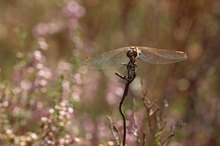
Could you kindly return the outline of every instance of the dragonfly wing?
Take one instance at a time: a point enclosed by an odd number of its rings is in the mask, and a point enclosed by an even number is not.
[[[126,53],[129,48],[130,47],[124,47],[112,51],[101,54],[91,58],[88,58],[84,60],[84,64],[91,68],[102,69],[111,68],[115,68],[123,66],[123,64],[127,64],[129,60],[127,56],[126,57]]]
[[[184,52],[171,50],[159,49],[144,47],[137,47],[139,48],[141,52],[139,56],[140,59],[149,63],[156,64],[166,64],[178,62],[183,60],[187,59],[187,55]]]

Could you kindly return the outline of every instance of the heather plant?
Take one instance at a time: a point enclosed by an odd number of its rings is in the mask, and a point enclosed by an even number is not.
[[[15,145],[63,145],[70,144],[75,142],[75,137],[70,128],[72,123],[73,111],[73,107],[69,105],[69,101],[67,99],[65,94],[66,90],[65,80],[58,82],[60,77],[59,76],[60,73],[52,74],[51,70],[52,69],[46,66],[46,59],[39,50],[33,52],[30,56],[28,60],[23,60],[15,66],[14,77],[9,85],[1,83],[1,102],[0,106],[1,110],[1,140],[2,144]],[[52,94],[49,93],[51,86],[55,87],[60,85],[61,91],[57,87],[57,92]],[[58,71],[62,71],[61,69]]]

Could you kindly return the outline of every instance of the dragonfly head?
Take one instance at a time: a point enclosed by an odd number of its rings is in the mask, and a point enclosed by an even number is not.
[[[127,57],[130,58],[137,58],[139,55],[139,51],[137,47],[133,46],[129,48],[127,52]]]

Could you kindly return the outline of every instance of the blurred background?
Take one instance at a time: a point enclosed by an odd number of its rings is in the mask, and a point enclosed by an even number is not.
[[[8,0],[0,0],[0,106],[1,124],[0,145],[63,145],[93,145],[104,144],[112,145],[113,138],[106,116],[110,116],[120,130],[122,123],[118,110],[118,105],[123,93],[124,83],[114,75],[115,70],[91,70],[81,65],[80,60],[85,57],[108,51],[125,46],[133,45],[183,51],[187,53],[188,59],[182,62],[166,65],[153,65],[141,62],[138,65],[137,77],[131,88],[124,107],[128,122],[132,123],[132,116],[141,121],[146,110],[141,101],[142,92],[147,91],[148,98],[152,101],[157,100],[159,108],[168,127],[180,119],[184,120],[185,125],[172,139],[169,145],[176,146],[215,146],[220,145],[219,133],[220,123],[220,69],[220,1],[208,0],[169,0],[165,1],[159,0],[113,0],[109,1],[95,0],[56,0],[52,1],[38,0],[22,0],[18,1]],[[127,141],[128,145],[138,145],[136,137],[132,134],[128,134]],[[138,128],[145,123],[138,122]]]

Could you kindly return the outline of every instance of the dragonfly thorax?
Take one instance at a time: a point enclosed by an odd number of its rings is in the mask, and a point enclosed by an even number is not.
[[[139,51],[137,47],[130,47],[127,52],[127,57],[130,58],[137,58],[139,55]]]

